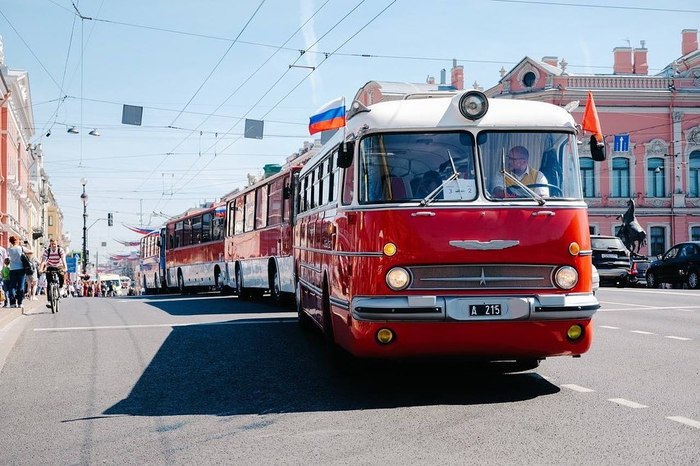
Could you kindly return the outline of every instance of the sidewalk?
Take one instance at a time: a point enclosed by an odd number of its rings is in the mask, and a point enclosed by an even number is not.
[[[0,307],[0,330],[13,321],[13,320],[22,315],[22,309],[20,308]],[[45,295],[39,295],[35,301],[25,299],[23,302],[24,310],[24,314],[31,314],[37,311],[35,309],[45,308],[46,300]]]

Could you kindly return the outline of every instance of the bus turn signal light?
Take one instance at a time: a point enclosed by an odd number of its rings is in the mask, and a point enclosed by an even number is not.
[[[382,344],[387,344],[391,343],[394,339],[394,333],[391,329],[385,328],[381,328],[383,329],[378,330],[376,336],[377,341]]]
[[[567,332],[567,336],[569,340],[574,341],[579,340],[583,335],[583,328],[578,324],[574,324],[569,328]]]
[[[575,256],[579,254],[581,249],[579,244],[576,242],[572,242],[569,246],[569,253],[573,256]]]
[[[388,242],[390,243],[386,243],[383,247],[383,253],[387,256],[392,256],[396,254],[397,250],[396,244]]]

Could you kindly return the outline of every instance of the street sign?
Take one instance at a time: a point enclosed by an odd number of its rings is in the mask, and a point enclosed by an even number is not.
[[[629,134],[619,134],[614,136],[614,152],[629,152]]]
[[[77,258],[75,257],[66,257],[67,272],[71,273],[75,273],[77,270]]]

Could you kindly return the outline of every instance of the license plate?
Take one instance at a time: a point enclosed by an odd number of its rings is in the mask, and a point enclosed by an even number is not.
[[[616,254],[602,254],[602,258],[615,259],[619,256]]]
[[[498,316],[502,315],[501,310],[501,304],[470,304],[468,310],[469,308],[469,316]]]

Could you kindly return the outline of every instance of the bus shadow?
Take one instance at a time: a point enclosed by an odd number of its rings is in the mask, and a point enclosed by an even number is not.
[[[174,316],[203,315],[232,314],[270,312],[279,312],[294,311],[290,306],[282,307],[276,306],[271,302],[264,300],[253,302],[242,300],[234,296],[224,295],[217,293],[206,293],[208,294],[186,295],[173,294],[169,295],[150,295],[146,297],[139,297],[133,300],[156,308]]]
[[[242,321],[175,327],[125,399],[108,408],[103,415],[163,416],[201,414],[226,416],[231,415],[351,410],[433,405],[463,405],[501,403],[526,400],[557,393],[560,389],[535,373],[501,374],[478,372],[458,363],[444,362],[433,364],[381,364],[350,373],[338,370],[329,357],[319,334],[300,331],[295,320],[284,321],[260,318]]]

